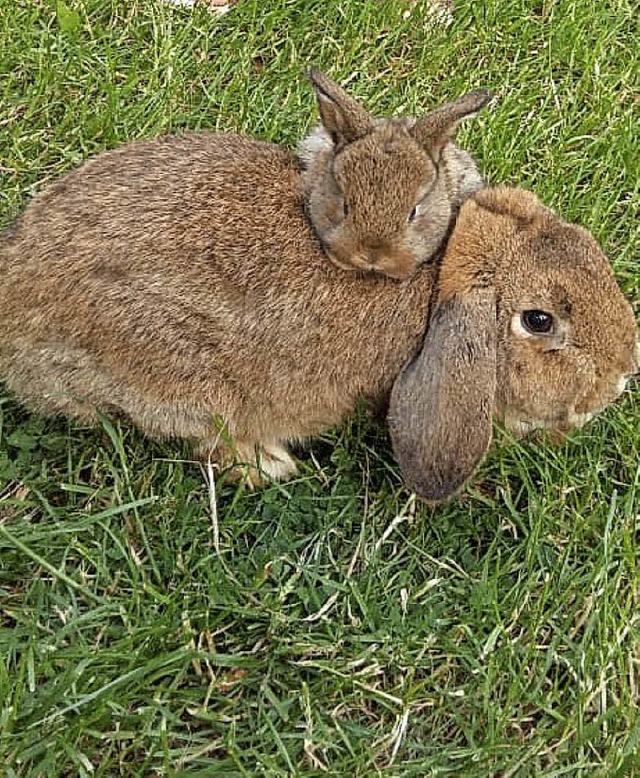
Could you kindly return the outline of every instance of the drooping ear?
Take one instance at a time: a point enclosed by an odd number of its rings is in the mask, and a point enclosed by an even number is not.
[[[438,304],[433,314],[420,354],[404,368],[396,380],[391,395],[388,419],[394,453],[408,486],[427,501],[440,502],[452,497],[470,478],[486,453],[491,440],[496,378],[496,303],[493,291],[486,288],[477,288]]]
[[[416,122],[411,131],[414,138],[422,145],[437,153],[453,138],[458,127],[462,120],[474,116],[491,100],[492,94],[486,90],[478,90],[469,93],[430,112]]]
[[[315,89],[322,123],[336,146],[351,142],[364,135],[372,125],[372,119],[368,112],[353,98],[347,94],[344,90],[316,68],[310,68],[309,77]]]

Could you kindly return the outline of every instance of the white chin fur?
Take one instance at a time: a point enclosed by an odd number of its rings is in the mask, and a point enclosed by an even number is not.
[[[506,416],[504,422],[507,429],[519,437],[523,437],[528,434],[538,429],[553,429],[558,427],[558,423],[541,419],[524,419]],[[566,421],[566,425],[572,428],[579,428],[583,426],[594,417],[595,413],[581,413],[581,414],[570,412]]]
[[[537,429],[544,427],[546,423],[542,420],[536,420],[530,419],[528,420],[518,419],[511,417],[506,417],[504,421],[505,427],[517,437],[523,437]]]

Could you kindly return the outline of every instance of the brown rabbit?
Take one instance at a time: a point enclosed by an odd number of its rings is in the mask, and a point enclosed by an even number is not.
[[[96,419],[96,409],[122,414],[152,437],[183,437],[223,463],[245,462],[254,481],[259,469],[271,477],[288,477],[296,471],[287,442],[311,437],[343,420],[361,396],[381,402],[391,394],[389,416],[394,451],[410,486],[427,499],[443,500],[455,493],[471,475],[490,444],[493,413],[518,433],[536,427],[571,428],[618,397],[627,376],[637,370],[635,321],[596,242],[583,230],[563,222],[525,191],[481,190],[464,203],[441,261],[428,263],[403,284],[380,275],[348,273],[328,262],[305,211],[307,190],[296,159],[282,148],[235,135],[187,134],[132,144],[98,156],[41,192],[0,243],[0,375],[19,398],[43,412],[62,412],[86,422]]]
[[[584,229],[561,220],[528,191],[500,188],[480,191],[464,204],[444,255],[432,301],[432,311],[422,349],[403,369],[393,385],[388,419],[394,451],[408,484],[419,494],[433,501],[445,500],[463,486],[490,445],[492,416],[496,415],[517,438],[542,427],[563,434],[587,422],[623,393],[628,378],[637,373],[640,359],[637,328],[631,306],[621,294],[608,263],[593,237]]]
[[[316,90],[322,123],[301,143],[300,155],[303,165],[307,212],[317,235],[330,259],[342,269],[377,272],[392,278],[405,279],[434,254],[444,241],[456,209],[467,196],[485,185],[473,159],[451,141],[461,120],[473,115],[489,102],[490,94],[483,90],[469,93],[417,120],[412,118],[374,119],[357,102],[319,71],[312,69],[310,76]]]

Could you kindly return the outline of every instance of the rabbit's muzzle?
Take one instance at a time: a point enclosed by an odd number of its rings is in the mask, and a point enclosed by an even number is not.
[[[404,280],[412,276],[419,265],[414,252],[402,246],[395,246],[385,244],[365,247],[360,247],[357,251],[347,252],[345,257],[338,246],[325,246],[325,251],[333,263],[344,270],[357,270],[365,272],[377,272],[397,280]]]
[[[562,439],[569,432],[574,429],[579,429],[603,411],[623,394],[630,380],[640,380],[640,372],[636,370],[629,373],[611,377],[606,381],[597,382],[595,386],[586,397],[574,404],[558,410],[550,416],[538,418],[507,410],[501,417],[505,428],[517,438],[523,437],[536,430],[545,429],[557,434],[558,439]]]

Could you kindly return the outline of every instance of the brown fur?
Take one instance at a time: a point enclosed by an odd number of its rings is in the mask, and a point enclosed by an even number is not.
[[[62,412],[89,422],[96,409],[121,412],[150,436],[187,438],[203,449],[222,447],[218,418],[224,419],[240,460],[255,461],[254,445],[264,458],[291,439],[306,438],[340,421],[363,393],[378,396],[388,392],[394,376],[420,340],[431,282],[428,270],[411,289],[379,276],[363,278],[344,272],[328,262],[304,213],[304,198],[297,160],[283,149],[238,135],[189,134],[136,143],[99,155],[39,194],[0,246],[0,374],[21,400],[46,413]],[[375,377],[353,368],[361,359],[374,366]],[[336,310],[348,316],[347,332],[335,323]],[[405,304],[413,304],[417,314],[413,322],[406,322]],[[254,160],[249,192],[247,186],[247,158]]]
[[[448,498],[463,485],[484,455],[490,444],[496,382],[496,355],[495,300],[491,289],[477,288],[462,296],[456,296],[440,302],[434,311],[422,351],[399,376],[392,390],[389,423],[396,456],[402,467],[405,480],[419,494],[435,502]]]
[[[296,159],[282,148],[232,134],[187,134],[128,145],[99,155],[40,193],[0,243],[0,375],[20,399],[44,413],[61,412],[85,421],[95,420],[95,409],[123,415],[152,437],[182,437],[225,462],[234,458],[280,478],[296,470],[286,442],[312,436],[343,420],[361,396],[384,401],[397,378],[390,414],[395,450],[412,483],[426,496],[442,500],[466,481],[489,442],[486,436],[471,458],[461,450],[480,417],[475,398],[489,397],[494,410],[506,420],[527,418],[569,424],[568,408],[597,410],[614,397],[613,379],[634,371],[635,322],[598,247],[582,230],[565,224],[524,193],[506,190],[480,192],[463,207],[442,263],[440,288],[433,299],[437,266],[425,265],[408,282],[398,283],[381,276],[346,273],[327,261],[305,212],[305,188]],[[571,345],[559,352],[539,352],[530,341],[515,342],[508,329],[509,313],[523,303],[554,306],[558,290],[568,298]],[[424,351],[434,359],[417,359],[418,374],[438,373],[433,396],[426,395],[407,428],[407,396],[418,397],[420,381],[408,382],[406,364],[420,349],[432,301],[459,300],[449,312],[442,347],[430,350],[428,331]],[[496,340],[495,375],[474,367],[474,335]],[[432,461],[455,462],[461,461],[430,488],[415,472],[439,472]],[[428,414],[436,447],[420,445],[420,460],[407,467],[406,457],[421,440]],[[489,290],[493,322],[474,308],[477,287]],[[466,347],[453,355],[460,312],[467,310]],[[451,408],[462,397],[468,397],[456,413]],[[446,435],[433,429],[448,424]],[[467,418],[466,437],[459,433]]]
[[[503,188],[478,192],[463,206],[440,269],[436,301],[422,351],[399,376],[393,388],[389,418],[394,450],[408,482],[425,498],[438,501],[455,493],[468,480],[491,442],[491,416],[496,414],[513,433],[519,436],[539,427],[562,432],[578,427],[620,395],[626,379],[637,371],[637,331],[632,309],[619,290],[608,263],[592,236],[580,227],[563,222],[528,192]],[[520,313],[531,309],[553,314],[555,332],[535,336],[521,330]]]
[[[401,280],[409,277],[440,248],[445,239],[457,209],[464,198],[484,185],[473,159],[451,141],[461,120],[477,113],[491,98],[487,91],[473,92],[430,112],[421,118],[375,119],[356,101],[318,71],[312,69],[311,77],[317,92],[322,124],[302,142],[301,154],[305,167],[304,178],[309,216],[329,258],[342,269],[374,272]]]

